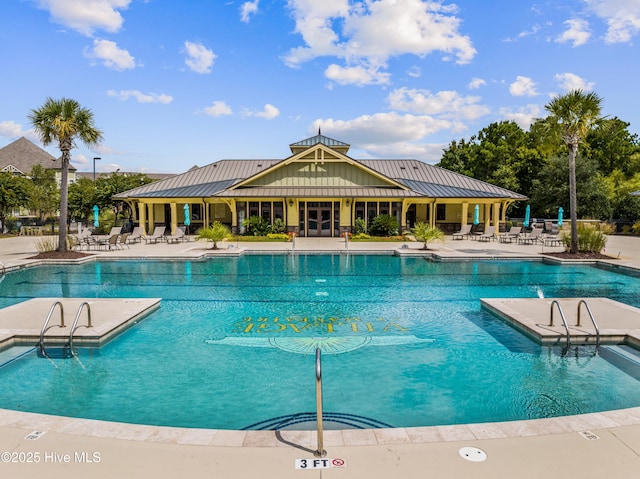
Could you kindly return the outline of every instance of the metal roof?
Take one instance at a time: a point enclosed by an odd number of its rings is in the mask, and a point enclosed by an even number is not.
[[[409,190],[391,187],[302,187],[290,186],[282,187],[246,186],[230,189],[234,185],[277,164],[285,160],[224,160],[199,168],[192,169],[182,174],[152,183],[115,195],[114,199],[166,197],[300,197],[398,197],[463,198],[509,198],[517,200],[527,199],[524,195],[460,174],[416,160],[392,159],[394,160],[355,160],[360,164],[375,171],[392,180],[406,186]]]
[[[317,144],[322,144],[329,147],[349,147],[350,145],[346,143],[327,137],[321,134],[311,137],[289,145],[292,147],[309,147],[313,146]]]

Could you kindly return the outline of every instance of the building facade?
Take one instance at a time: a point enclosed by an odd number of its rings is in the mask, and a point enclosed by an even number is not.
[[[336,237],[353,230],[357,219],[361,218],[368,225],[377,215],[384,214],[395,216],[403,232],[409,230],[420,220],[450,232],[473,221],[477,204],[479,222],[485,225],[499,225],[505,221],[507,207],[514,202],[527,199],[523,195],[416,160],[398,159],[376,160],[356,160],[348,156],[349,145],[320,134],[290,145],[291,156],[277,160],[224,160],[118,194],[113,198],[128,202],[135,213],[134,221],[148,232],[163,224],[173,232],[185,222],[185,207],[189,214],[192,232],[217,220],[227,225],[236,233],[244,233],[243,221],[252,216],[260,216],[271,224],[279,219],[286,225],[287,232],[307,237]]]

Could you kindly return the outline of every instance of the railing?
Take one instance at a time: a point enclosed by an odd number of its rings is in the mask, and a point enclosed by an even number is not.
[[[0,261],[0,276],[4,276],[6,273],[6,268],[4,264]]]
[[[60,301],[56,301],[51,307],[42,328],[40,335],[40,340],[38,346],[42,355],[45,357],[48,357],[45,351],[44,344],[44,338],[45,332],[50,328],[47,328],[49,322],[57,305],[59,306],[60,312],[60,325],[53,325],[63,328],[65,327],[64,322],[64,312],[62,303]]]
[[[583,304],[586,308],[588,313],[596,332],[596,352],[598,351],[600,340],[600,335],[598,326],[592,313],[585,299],[581,299],[578,304],[577,317],[577,321],[576,326],[580,326],[581,320],[581,307]]]
[[[561,318],[567,334],[567,341],[566,348],[568,349],[570,346],[570,333],[564,314],[562,309],[560,305],[557,300],[553,300],[551,304],[550,315],[550,321],[549,326],[553,326],[553,321],[554,305],[556,306],[561,316]]]
[[[318,457],[322,457],[326,456],[326,452],[323,447],[323,412],[322,389],[321,352],[320,348],[316,348],[316,360],[315,364],[316,386],[316,405],[317,427],[317,441],[318,447],[316,451],[314,451],[314,456]]]
[[[71,356],[76,356],[73,347],[73,336],[77,328],[82,327],[92,328],[91,317],[91,313],[90,304],[87,302],[83,302],[80,306],[77,312],[70,332],[69,339],[69,348]],[[78,325],[79,318],[85,306],[87,310],[87,325]]]

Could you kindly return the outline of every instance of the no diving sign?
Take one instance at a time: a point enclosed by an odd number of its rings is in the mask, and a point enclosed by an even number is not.
[[[295,469],[319,469],[342,468],[346,468],[346,460],[339,458],[319,458],[315,459],[295,459]]]

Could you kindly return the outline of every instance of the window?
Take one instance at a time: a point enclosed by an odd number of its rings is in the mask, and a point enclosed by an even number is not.
[[[445,221],[446,219],[446,205],[444,204],[440,204],[436,205],[436,220],[439,221]]]

